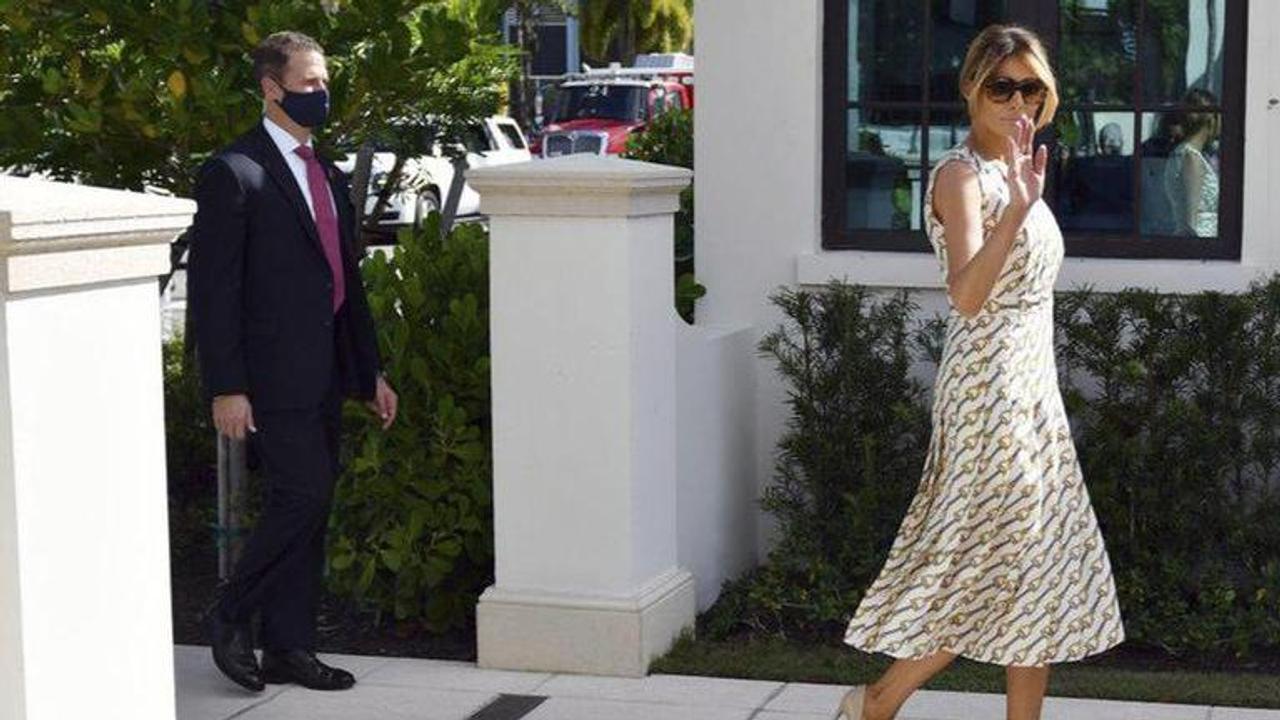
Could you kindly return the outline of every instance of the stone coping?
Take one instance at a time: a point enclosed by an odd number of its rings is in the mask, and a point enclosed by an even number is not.
[[[687,169],[621,158],[579,154],[513,164],[480,168],[468,172],[467,181],[481,196],[481,211],[489,215],[627,217],[673,213],[679,208],[679,193],[692,182],[693,172]]]
[[[0,175],[0,260],[4,260],[0,284],[1,292],[15,293],[158,276],[168,270],[168,244],[189,225],[196,208],[193,200],[37,179]]]

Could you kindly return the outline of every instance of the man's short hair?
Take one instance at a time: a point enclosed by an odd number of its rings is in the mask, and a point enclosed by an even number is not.
[[[265,77],[270,76],[276,78],[282,77],[291,56],[296,52],[313,51],[323,55],[323,49],[317,41],[302,33],[291,31],[282,31],[271,34],[261,41],[251,54],[253,61],[253,70],[255,81],[259,82]]]

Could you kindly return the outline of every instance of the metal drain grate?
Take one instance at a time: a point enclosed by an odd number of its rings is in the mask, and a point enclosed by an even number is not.
[[[547,696],[505,694],[501,694],[493,701],[470,716],[467,720],[516,720],[525,716],[546,700]]]

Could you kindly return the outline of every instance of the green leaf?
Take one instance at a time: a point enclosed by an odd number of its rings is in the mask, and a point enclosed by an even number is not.
[[[368,593],[371,586],[376,575],[377,564],[374,558],[370,557],[364,559],[362,572],[357,584],[357,593],[362,596]]]
[[[402,556],[399,551],[389,548],[385,548],[381,551],[380,556],[385,567],[393,572],[399,572],[402,562]]]
[[[462,546],[460,542],[455,538],[451,538],[440,543],[436,547],[437,551],[447,557],[455,557],[461,552]]]
[[[62,89],[64,85],[63,78],[60,72],[54,68],[49,68],[44,71],[42,78],[42,87],[45,93],[49,95],[54,95],[59,93]]]
[[[428,366],[424,357],[416,356],[410,359],[409,369],[411,376],[418,385],[424,388],[428,388],[432,385]]]

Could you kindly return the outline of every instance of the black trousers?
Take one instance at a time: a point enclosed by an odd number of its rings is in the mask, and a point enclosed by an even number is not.
[[[261,613],[261,642],[270,651],[315,650],[316,618],[321,592],[326,534],[335,480],[339,472],[339,444],[341,424],[342,392],[336,377],[324,401],[318,407],[296,410],[253,410],[257,432],[249,435],[250,452],[257,456],[267,483],[263,510],[225,589],[218,611],[228,622],[249,623],[256,611]]]

